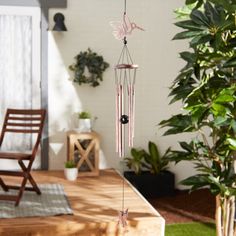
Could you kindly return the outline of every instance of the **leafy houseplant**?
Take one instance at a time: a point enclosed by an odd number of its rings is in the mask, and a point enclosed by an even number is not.
[[[177,163],[181,161],[192,161],[199,173],[186,179],[181,183],[191,187],[191,191],[207,186],[216,197],[216,224],[218,236],[232,236],[234,233],[234,222],[235,208],[234,206],[236,191],[235,185],[236,177],[234,173],[233,166],[235,160],[236,140],[235,134],[236,130],[236,53],[235,49],[236,43],[236,22],[235,20],[236,0],[186,0],[186,4],[183,8],[176,10],[177,16],[180,20],[175,24],[183,30],[183,31],[175,35],[174,39],[188,39],[190,50],[186,51],[180,53],[180,57],[187,63],[177,77],[170,88],[171,103],[181,101],[183,105],[183,113],[175,115],[168,119],[161,122],[160,125],[168,128],[164,135],[176,134],[187,132],[194,133],[195,137],[189,142],[180,142],[181,150],[173,150],[168,156]]]
[[[94,87],[98,86],[103,79],[103,72],[109,67],[108,63],[104,61],[103,57],[94,52],[90,49],[88,47],[88,51],[80,52],[75,58],[76,62],[68,67],[70,70],[74,71],[74,82],[79,83],[79,85],[84,84],[82,83],[89,84],[93,87]],[[86,72],[87,71],[89,75],[87,77]]]
[[[169,162],[169,161],[167,158],[170,150],[169,148],[161,158],[161,156],[158,149],[156,144],[150,141],[148,144],[148,148],[149,152],[146,152],[145,150],[144,157],[145,161],[144,165],[151,173],[156,174],[160,173],[162,171],[166,170]]]
[[[131,157],[124,158],[128,168],[134,171],[125,171],[124,175],[144,196],[149,198],[152,197],[156,197],[168,195],[174,195],[174,187],[175,183],[174,174],[166,170],[167,169],[168,161],[167,156],[168,158],[169,148],[163,156],[161,156],[156,144],[150,141],[149,140],[148,147],[148,151],[143,149],[139,149],[131,148]]]
[[[69,161],[65,162],[65,166],[64,173],[67,180],[74,181],[77,179],[78,174],[78,170],[75,162],[71,160],[67,160]]]
[[[142,168],[144,164],[143,162],[145,151],[142,149],[139,150],[139,149],[132,148],[131,151],[131,156],[133,157],[129,157],[125,158],[125,161],[128,168],[134,170],[134,171],[136,175],[140,175],[142,170]]]

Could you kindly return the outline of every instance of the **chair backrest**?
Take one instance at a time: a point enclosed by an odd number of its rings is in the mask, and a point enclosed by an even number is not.
[[[36,136],[35,143],[32,150],[32,155],[35,155],[39,146],[41,138],[46,112],[44,109],[7,109],[7,110],[4,121],[0,138],[0,147],[2,143],[6,132],[17,133],[21,133],[36,134]]]

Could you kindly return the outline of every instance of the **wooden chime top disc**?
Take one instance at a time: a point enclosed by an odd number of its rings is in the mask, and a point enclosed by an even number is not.
[[[137,69],[138,67],[138,65],[134,64],[119,64],[115,66],[115,69]]]

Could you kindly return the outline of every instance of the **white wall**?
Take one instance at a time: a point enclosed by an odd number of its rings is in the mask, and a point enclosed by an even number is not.
[[[68,33],[49,32],[49,103],[50,169],[62,169],[66,156],[66,131],[75,127],[74,114],[82,109],[87,109],[98,117],[95,128],[102,138],[101,146],[104,154],[100,163],[101,167],[119,167],[119,159],[115,153],[115,126],[114,122],[115,106],[114,80],[113,67],[117,61],[122,48],[122,42],[115,40],[109,22],[121,19],[123,10],[123,0],[85,0],[68,0],[68,9],[54,9],[50,11],[51,28],[53,24],[53,15],[59,11],[65,15]],[[163,153],[170,146],[176,146],[177,142],[181,140],[183,136],[175,136],[161,137],[164,130],[160,130],[156,125],[163,119],[169,118],[171,114],[179,112],[180,106],[175,105],[169,106],[168,89],[180,69],[183,65],[177,53],[188,48],[185,42],[170,41],[178,29],[172,24],[175,22],[173,10],[185,3],[178,0],[151,0],[145,1],[127,0],[127,10],[129,17],[146,30],[145,32],[135,31],[128,41],[128,46],[134,60],[140,67],[138,74],[136,86],[136,126],[135,147],[146,147],[149,140],[155,141]],[[74,84],[70,79],[72,75],[67,66],[74,62],[73,57],[89,47],[103,56],[106,61],[110,63],[110,67],[105,73],[103,82],[96,88]],[[192,174],[193,170],[189,164],[184,163],[170,167],[176,173],[177,181]]]

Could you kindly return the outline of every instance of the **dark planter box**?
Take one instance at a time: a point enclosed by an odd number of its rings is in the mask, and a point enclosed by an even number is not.
[[[168,196],[173,196],[175,192],[175,177],[173,173],[168,171],[163,171],[157,174],[151,174],[151,173],[147,171],[143,171],[140,175],[136,175],[134,172],[130,171],[125,171],[124,173],[124,177],[141,193],[144,197],[149,198]]]

